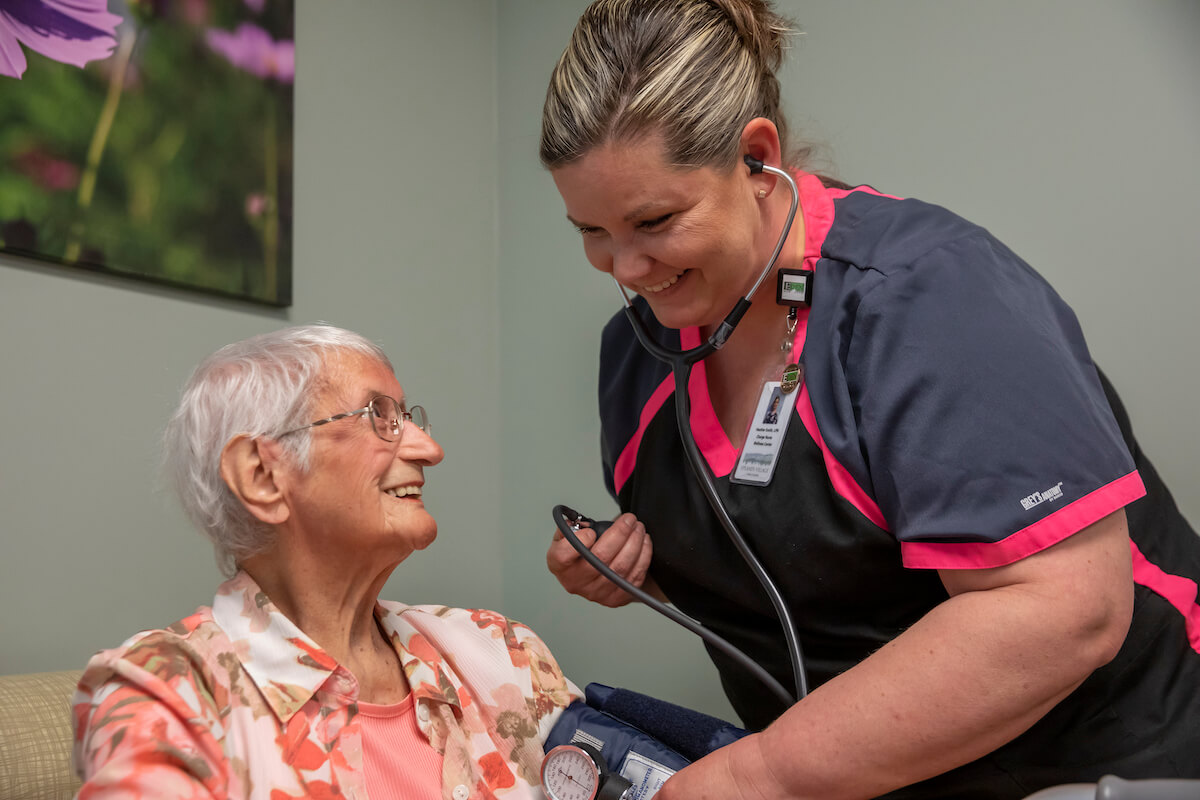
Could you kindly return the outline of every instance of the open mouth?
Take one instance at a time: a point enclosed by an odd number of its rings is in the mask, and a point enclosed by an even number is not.
[[[412,485],[407,486],[402,486],[384,490],[384,493],[397,498],[401,498],[413,496],[419,498],[422,494],[421,486]]]
[[[685,270],[655,285],[645,285],[639,288],[640,293],[656,294],[672,287],[690,270]]]

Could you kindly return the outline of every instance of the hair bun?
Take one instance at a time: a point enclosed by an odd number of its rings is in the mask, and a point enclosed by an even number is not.
[[[704,0],[710,5],[720,10],[731,23],[749,51],[753,54],[761,66],[762,71],[773,75],[782,64],[787,38],[795,31],[786,19],[776,13],[767,0]]]

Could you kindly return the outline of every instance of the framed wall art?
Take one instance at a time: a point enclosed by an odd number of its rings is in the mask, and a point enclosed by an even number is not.
[[[278,306],[291,303],[294,43],[294,0],[21,0],[0,5],[0,252],[36,260],[54,269],[62,266],[103,272]]]

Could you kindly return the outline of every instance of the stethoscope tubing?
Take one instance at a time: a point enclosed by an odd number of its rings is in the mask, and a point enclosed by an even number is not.
[[[791,612],[779,589],[740,531],[719,497],[714,478],[697,444],[690,425],[690,402],[688,387],[692,366],[722,347],[751,304],[750,300],[773,269],[791,229],[799,203],[799,190],[793,177],[785,171],[746,157],[752,172],[764,171],[781,178],[792,192],[790,209],[772,255],[748,294],[740,299],[734,308],[706,341],[691,349],[673,351],[653,340],[633,306],[623,286],[616,282],[625,304],[625,313],[640,343],[651,355],[670,366],[674,378],[677,427],[690,465],[710,506],[737,550],[764,589],[779,619],[785,638],[796,686],[796,697],[787,696],[788,704],[805,697],[809,693],[802,649]],[[628,584],[623,581],[619,583],[628,591]]]
[[[699,636],[706,642],[737,661],[763,683],[781,700],[788,705],[794,702],[792,695],[766,670],[747,656],[735,646],[717,634],[641,589],[631,584],[613,570],[586,547],[578,538],[572,525],[567,522],[568,516],[579,522],[595,523],[566,506],[557,504],[552,513],[558,529],[579,554],[593,567],[611,581],[618,585],[639,601]]]

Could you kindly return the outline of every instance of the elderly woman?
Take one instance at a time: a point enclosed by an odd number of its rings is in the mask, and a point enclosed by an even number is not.
[[[145,631],[90,660],[74,700],[77,766],[85,783],[80,796],[262,797],[542,798],[538,780],[544,740],[563,708],[579,695],[534,632],[495,613],[380,601],[377,596],[395,567],[434,540],[438,526],[421,501],[426,469],[444,458],[421,406],[409,405],[384,352],[356,333],[325,326],[303,326],[266,334],[224,347],[196,368],[166,434],[166,461],[190,518],[210,537],[229,580],[220,586],[211,605],[164,629]]]

